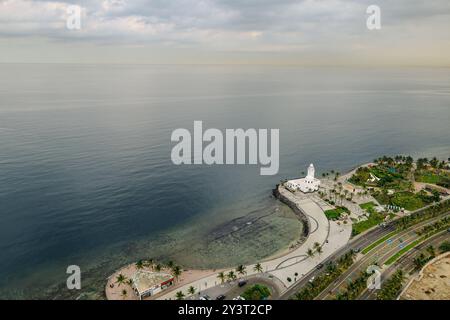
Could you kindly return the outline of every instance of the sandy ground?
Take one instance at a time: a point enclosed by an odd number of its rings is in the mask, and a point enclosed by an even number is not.
[[[450,300],[450,253],[447,253],[424,267],[420,273],[418,279],[413,279],[401,296],[401,299],[408,300]]]

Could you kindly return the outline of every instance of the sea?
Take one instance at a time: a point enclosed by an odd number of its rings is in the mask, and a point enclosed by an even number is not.
[[[0,64],[0,299],[102,299],[107,277],[122,266],[140,259],[152,259],[163,262],[173,261],[185,268],[217,268],[255,262],[281,252],[297,241],[302,232],[302,225],[290,210],[273,198],[271,191],[280,180],[302,176],[311,162],[315,165],[317,175],[333,170],[343,172],[381,156],[398,154],[445,159],[450,158],[450,68],[370,68],[215,65]],[[203,121],[204,128],[231,129],[279,129],[279,173],[271,176],[261,176],[259,165],[173,165],[171,133],[180,127],[193,131],[194,121]],[[82,290],[69,290],[66,285],[67,268],[73,264],[81,268]]]

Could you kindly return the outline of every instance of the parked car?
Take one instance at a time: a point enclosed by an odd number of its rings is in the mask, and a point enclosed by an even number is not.
[[[316,268],[316,269],[320,270],[319,269],[323,268],[324,265],[321,263],[317,265]]]
[[[313,278],[312,276],[309,280],[309,283],[313,283],[313,282],[315,279],[314,275]]]
[[[222,294],[218,296],[217,295],[216,300],[223,300],[227,297],[226,296]]]
[[[200,299],[201,300],[211,300],[211,298],[207,295],[203,295],[205,296],[201,296]]]
[[[246,299],[240,296],[236,296],[238,297],[233,298],[233,300],[244,300]]]
[[[238,286],[241,287],[242,287],[247,284],[247,280],[241,280],[238,282]]]

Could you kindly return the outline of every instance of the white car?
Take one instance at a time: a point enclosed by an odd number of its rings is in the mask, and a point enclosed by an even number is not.
[[[244,300],[246,299],[240,296],[236,296],[238,297],[233,298],[233,300]]]

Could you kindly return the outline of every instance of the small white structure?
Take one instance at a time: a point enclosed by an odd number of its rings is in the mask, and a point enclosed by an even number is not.
[[[132,280],[132,287],[139,298],[141,300],[146,297],[154,295],[160,292],[170,286],[174,283],[174,277],[168,273],[156,272],[143,271],[139,270],[133,275]]]
[[[307,175],[305,178],[304,178],[292,180],[287,181],[285,185],[289,190],[294,191],[300,190],[301,191],[305,193],[313,192],[318,190],[320,185],[320,180],[315,178],[315,169],[312,163],[308,168]]]

